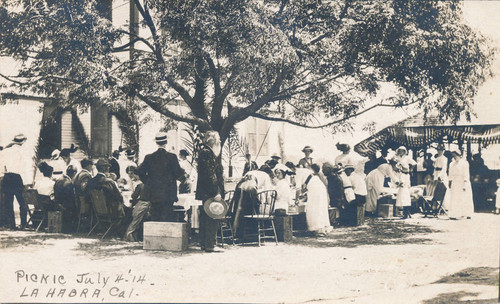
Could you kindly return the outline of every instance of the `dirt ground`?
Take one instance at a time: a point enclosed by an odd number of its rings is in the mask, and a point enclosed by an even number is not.
[[[291,243],[268,243],[264,246],[226,246],[223,253],[203,253],[192,243],[188,251],[181,253],[142,250],[142,243],[128,243],[115,239],[100,240],[96,237],[75,236],[24,231],[0,231],[0,302],[227,302],[250,303],[488,303],[497,303],[499,294],[499,272],[500,216],[478,212],[471,220],[454,220],[416,217],[405,221],[397,219],[368,219],[364,226],[351,228],[337,228],[325,238],[316,238],[306,234],[296,236]]]

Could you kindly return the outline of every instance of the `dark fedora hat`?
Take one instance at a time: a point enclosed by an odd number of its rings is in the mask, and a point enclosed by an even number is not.
[[[221,219],[225,217],[227,213],[228,209],[228,204],[221,198],[222,199],[209,198],[203,205],[204,210],[208,216],[214,219]]]

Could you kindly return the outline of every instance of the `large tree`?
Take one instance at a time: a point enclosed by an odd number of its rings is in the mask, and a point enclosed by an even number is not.
[[[114,26],[99,9],[98,1],[1,0],[0,15],[0,56],[10,56],[22,62],[17,75],[0,74],[20,89],[55,97],[66,105],[71,106],[101,102],[113,106],[138,110],[148,107],[171,119],[218,131],[223,140],[227,139],[233,126],[251,116],[269,120],[284,121],[300,126],[317,127],[338,123],[374,107],[364,103],[386,82],[397,89],[394,98],[384,101],[382,106],[401,106],[416,104],[424,110],[436,109],[444,116],[456,119],[462,113],[470,115],[473,98],[479,86],[489,75],[493,51],[482,36],[465,24],[460,1],[339,0],[335,1],[307,0],[132,0],[139,14],[139,29]],[[180,114],[169,110],[168,105],[179,100],[190,108],[190,114]],[[320,112],[329,123],[318,125],[313,119]],[[122,56],[130,50],[133,56]]]

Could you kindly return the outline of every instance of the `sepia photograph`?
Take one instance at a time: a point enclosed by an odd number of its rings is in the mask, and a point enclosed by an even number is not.
[[[500,0],[5,0],[0,0],[0,287],[0,303],[414,303],[429,304],[462,303],[479,304],[500,303]]]

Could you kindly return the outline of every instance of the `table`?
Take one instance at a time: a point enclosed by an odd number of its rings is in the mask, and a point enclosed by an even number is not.
[[[174,206],[182,207],[185,211],[191,210],[190,217],[187,211],[185,214],[185,220],[191,223],[191,228],[199,229],[199,208],[202,204],[202,201],[195,199],[195,195],[187,193],[188,194],[178,194],[178,201],[174,203]]]

